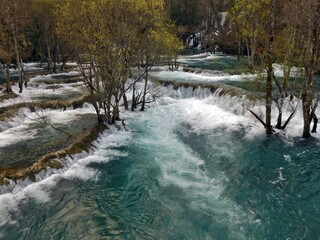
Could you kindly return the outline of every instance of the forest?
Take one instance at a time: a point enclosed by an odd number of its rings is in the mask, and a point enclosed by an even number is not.
[[[319,154],[320,134],[317,130],[319,117],[320,63],[320,0],[38,0],[0,0],[0,239],[317,239],[320,222]]]
[[[156,64],[170,64],[172,71],[178,66],[175,62],[182,47],[199,47],[208,52],[214,52],[217,48],[226,53],[237,55],[238,59],[246,58],[252,68],[262,73],[266,73],[265,104],[265,121],[253,113],[266,129],[266,134],[272,134],[271,113],[271,106],[274,101],[278,109],[276,128],[284,129],[291,119],[282,120],[283,100],[289,96],[300,98],[302,102],[304,124],[303,133],[304,138],[310,137],[310,124],[314,121],[313,133],[316,131],[318,118],[315,113],[318,103],[318,97],[315,91],[314,75],[319,72],[319,1],[262,1],[256,2],[248,0],[222,1],[191,1],[168,0],[164,1],[122,1],[118,3],[114,1],[67,1],[63,2],[52,0],[20,0],[13,1],[3,0],[1,8],[0,49],[1,70],[6,79],[5,92],[12,93],[9,68],[13,66],[18,69],[19,92],[23,92],[23,85],[27,86],[27,81],[23,75],[23,62],[33,60],[45,61],[47,69],[53,72],[57,71],[57,63],[62,71],[67,61],[75,61],[79,63],[85,83],[91,95],[91,102],[95,107],[99,122],[106,120],[109,124],[119,119],[119,102],[123,99],[125,108],[129,109],[126,93],[128,89],[135,88],[135,81],[126,86],[133,67],[141,67],[145,69],[142,75],[146,76],[145,87],[141,94],[133,90],[131,109],[134,110],[140,102],[142,111],[146,101],[148,77],[148,71]],[[273,75],[273,66],[277,63],[283,66],[284,76],[281,80]],[[294,80],[291,77],[293,69],[298,69]],[[296,108],[292,108],[293,115]],[[103,107],[103,113],[99,112]]]

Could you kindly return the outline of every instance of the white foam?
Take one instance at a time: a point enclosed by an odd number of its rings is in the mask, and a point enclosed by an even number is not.
[[[273,68],[275,76],[280,77],[284,77],[284,66],[280,64],[273,64]],[[292,67],[290,73],[290,77],[297,77],[299,73],[299,69],[296,67]]]
[[[241,125],[241,128],[245,128],[247,132],[247,136],[250,138],[260,135],[265,131],[263,127],[254,116],[250,113],[249,109],[256,113],[261,119],[265,120],[265,104],[264,100],[251,100],[245,96],[232,96],[228,94],[221,94],[221,90],[216,90],[213,95],[209,89],[196,88],[195,91],[192,87],[186,88],[182,87],[177,90],[169,87],[168,86],[166,95],[176,99],[191,98],[197,98],[193,100],[199,100],[199,106],[193,108],[197,113],[197,109],[203,109],[203,120],[203,125],[199,124],[197,126],[198,128],[209,129],[220,125],[213,122],[222,123],[226,123],[221,125],[225,127],[229,125],[228,129],[234,130]],[[283,125],[294,109],[298,103],[299,104],[298,108],[294,116],[284,131],[275,130],[284,134],[283,136],[289,139],[295,137],[302,137],[303,123],[302,102],[294,98],[292,101],[289,97],[284,100],[283,111]],[[272,125],[275,127],[278,115],[278,110],[274,102],[272,105]],[[312,133],[313,136],[319,138],[320,136],[320,132],[316,133]],[[319,108],[315,111],[318,116],[320,115],[320,110]],[[213,119],[216,115],[220,117],[217,119]],[[158,102],[164,104],[163,99]],[[215,109],[217,106],[220,110]],[[168,98],[163,98],[169,101]],[[223,118],[223,121],[218,120]],[[198,120],[202,119],[200,116]]]
[[[221,95],[219,90],[212,95],[208,89],[203,90],[199,88],[195,91],[191,88],[181,88],[177,90],[169,88],[166,95],[153,104],[154,108],[144,113],[126,113],[126,116],[136,116],[134,121],[151,131],[144,138],[139,140],[139,145],[144,148],[146,144],[154,151],[158,151],[157,158],[153,160],[158,164],[162,172],[160,184],[177,186],[190,194],[190,204],[195,209],[204,211],[212,209],[211,203],[218,201],[224,188],[223,182],[229,179],[222,173],[218,173],[214,176],[208,174],[205,169],[205,162],[177,138],[173,131],[183,124],[189,125],[195,134],[207,133],[219,128],[225,129],[225,134],[244,128],[247,137],[254,137],[265,133],[261,125],[246,108],[250,108],[263,118],[265,109],[263,102],[250,100],[243,96]],[[123,131],[107,131],[93,144],[97,147],[88,154],[82,153],[68,158],[64,168],[59,170],[49,169],[39,174],[35,183],[25,182],[20,182],[12,187],[11,192],[0,196],[0,226],[7,223],[14,224],[10,211],[18,211],[18,204],[26,199],[33,198],[41,202],[50,201],[50,192],[56,185],[59,180],[78,178],[84,180],[95,180],[99,173],[96,169],[87,166],[91,163],[109,162],[113,157],[123,156],[127,153],[113,149],[128,143],[132,138],[131,133]],[[80,113],[95,112],[91,106],[83,109],[61,111],[45,110],[44,113],[50,121],[57,123],[68,123]],[[241,221],[242,213],[236,204],[230,200],[224,199],[217,211],[228,215],[230,221]],[[302,126],[301,110],[299,110],[287,130],[291,136],[300,135]],[[16,118],[8,128],[21,127],[29,124]],[[284,108],[284,117],[290,115],[288,100]],[[152,74],[167,74],[163,68]],[[279,169],[279,179],[283,181],[282,169]],[[228,154],[228,150],[226,145],[222,150],[223,154]],[[273,123],[278,115],[273,114]],[[172,73],[186,74],[180,71]],[[274,105],[273,113],[277,113]],[[26,112],[31,115],[35,113]],[[202,77],[209,76],[196,75]]]
[[[21,125],[23,126],[14,127],[0,133],[0,148],[15,144],[19,142],[29,140],[35,138],[35,136],[37,133],[38,132],[37,129],[31,129],[27,126],[29,125]]]
[[[186,64],[191,63],[202,62],[207,61],[213,59],[217,59],[227,57],[231,57],[229,56],[225,56],[218,54],[203,53],[194,55],[186,56],[180,56],[178,60],[179,63],[184,63]]]
[[[78,66],[78,63],[76,62],[67,62],[66,65],[69,66]]]
[[[95,181],[99,175],[98,171],[88,166],[89,164],[94,163],[108,162],[115,157],[122,156],[124,153],[112,149],[126,144],[131,138],[131,133],[126,131],[119,131],[113,128],[103,133],[94,144],[95,147],[89,154],[84,152],[67,158],[64,168],[59,170],[49,169],[40,173],[37,177],[37,182],[32,183],[28,180],[20,181],[8,187],[2,187],[4,192],[9,190],[11,192],[0,195],[0,226],[8,224],[13,225],[17,223],[12,219],[12,213],[19,211],[19,204],[30,199],[35,199],[36,201],[44,203],[50,200],[50,193],[59,181],[63,179],[72,179],[91,180]]]
[[[25,120],[25,116],[28,114],[30,114],[30,109],[26,108],[20,108],[15,116],[14,116],[3,121],[0,121],[0,132],[4,131],[10,128],[16,127],[22,124]]]
[[[50,123],[51,122],[54,124],[68,124],[71,122],[76,121],[79,116],[83,114],[95,114],[95,112],[94,108],[89,105],[85,105],[85,107],[84,108],[72,109],[68,109],[64,111],[58,110],[46,110],[44,113],[44,117],[46,117],[50,119]]]
[[[40,70],[44,69],[40,67],[40,63],[38,62],[31,62],[27,63],[23,63],[24,72],[25,71],[32,71]]]
[[[196,98],[180,99],[173,99],[167,96],[154,104],[154,108],[148,110],[145,114],[141,115],[136,119],[132,120],[135,124],[143,125],[144,133],[137,139],[133,139],[139,143],[137,147],[146,148],[151,154],[152,160],[158,165],[161,170],[161,175],[158,176],[160,184],[171,189],[171,187],[178,188],[184,193],[188,206],[198,211],[205,212],[209,215],[222,216],[224,220],[233,222],[234,226],[241,223],[242,219],[245,215],[247,219],[251,217],[243,213],[237,204],[226,198],[220,198],[225,186],[224,183],[229,179],[221,172],[209,172],[206,166],[206,162],[202,159],[191,149],[178,136],[176,132],[180,127],[186,125],[188,130],[197,134],[211,132],[215,129],[223,127],[229,128],[230,130],[239,128],[238,123],[243,122],[248,122],[247,118],[243,116],[237,116],[210,103],[210,98],[207,97],[203,99]],[[219,153],[212,155],[213,160],[221,155],[231,153],[227,146]]]
[[[70,76],[79,76],[81,75],[79,71],[68,71],[70,72],[55,73],[43,75],[39,75],[35,77],[29,79],[30,82],[42,80],[51,80],[55,78],[53,77]]]
[[[77,71],[68,71],[70,72],[56,73],[44,75],[39,75],[33,78],[29,78],[28,87],[23,89],[23,93],[19,93],[19,89],[18,85],[14,84],[13,83],[12,88],[13,92],[20,94],[14,98],[10,98],[0,102],[0,107],[7,107],[22,103],[37,101],[40,101],[41,98],[45,99],[53,94],[54,96],[61,95],[68,95],[72,94],[76,95],[80,94],[85,93],[86,89],[82,81],[75,83],[60,83],[50,84],[50,88],[45,82],[36,82],[39,80],[48,80],[53,79],[53,77],[62,76],[60,77],[67,76],[79,76],[81,72]],[[36,66],[37,63],[30,63],[25,66],[30,67]]]
[[[230,75],[218,72],[215,73],[218,75],[213,75],[214,73],[209,74],[211,75],[205,74],[200,74],[188,72],[178,71],[161,71],[159,72],[154,72],[150,73],[150,75],[164,81],[190,82],[194,83],[199,82],[206,83],[222,81],[237,81],[252,80],[256,79],[257,75],[255,74]]]
[[[71,83],[69,84],[54,84],[50,85],[54,88],[47,88],[47,84],[31,84],[26,88],[24,88],[22,93],[20,93],[17,97],[4,100],[4,101],[0,102],[0,107],[7,107],[22,103],[37,101],[41,101],[41,98],[45,98],[51,95],[58,96],[56,95],[61,95],[80,94],[85,92],[85,89],[83,85],[79,83]],[[12,89],[15,92],[19,92],[19,90],[18,86],[14,85],[13,84]]]
[[[2,130],[0,133],[0,147],[4,147],[35,138],[39,129],[32,127],[32,124],[37,123],[41,123],[45,124],[49,123],[54,125],[58,124],[69,125],[73,121],[74,121],[83,114],[94,114],[95,112],[94,108],[90,105],[86,104],[83,108],[75,109],[68,109],[64,111],[61,110],[39,109],[35,112],[31,112],[30,110],[25,108],[20,110],[17,116],[3,122],[0,122],[0,129]]]

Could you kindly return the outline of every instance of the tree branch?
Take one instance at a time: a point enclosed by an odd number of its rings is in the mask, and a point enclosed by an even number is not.
[[[249,110],[252,115],[253,113],[253,115],[266,129],[266,124],[265,123],[258,115],[248,108],[248,110]]]
[[[69,138],[73,137],[70,133],[54,126],[54,125],[47,121],[45,116],[44,115],[40,115],[35,109],[35,114],[38,116],[39,120],[37,119],[33,119],[26,117],[29,119],[38,123],[47,125],[54,129],[55,130],[60,132],[69,136]]]

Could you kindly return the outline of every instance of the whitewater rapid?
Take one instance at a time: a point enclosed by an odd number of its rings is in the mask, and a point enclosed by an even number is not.
[[[80,238],[82,231],[81,226],[88,224],[92,229],[84,239],[99,239],[98,228],[93,220],[81,223],[81,212],[72,209],[56,208],[66,198],[75,205],[84,207],[83,211],[109,219],[102,223],[103,228],[119,226],[121,221],[132,227],[130,237],[139,237],[174,236],[174,231],[180,232],[176,238],[223,239],[253,239],[250,231],[257,232],[263,226],[268,226],[270,220],[262,215],[259,209],[247,207],[255,204],[254,194],[259,193],[269,201],[277,193],[260,192],[259,182],[266,181],[268,190],[281,190],[296,177],[290,175],[288,168],[294,166],[294,159],[308,153],[308,149],[297,153],[288,147],[294,146],[294,139],[301,136],[302,128],[302,111],[298,110],[285,132],[281,131],[277,133],[287,146],[277,152],[269,149],[268,139],[262,126],[247,109],[249,108],[263,118],[264,114],[264,101],[254,101],[246,96],[230,96],[219,89],[212,93],[210,89],[192,88],[181,88],[175,89],[170,85],[165,87],[157,86],[163,95],[147,108],[146,112],[121,112],[129,131],[112,127],[101,134],[89,152],[84,152],[60,159],[64,164],[64,168],[57,170],[49,168],[37,175],[35,183],[28,180],[11,181],[10,185],[1,187],[0,204],[0,237],[16,236],[13,230],[23,222],[27,232],[38,231],[46,236],[51,236],[44,222],[34,225],[20,216],[31,205],[38,209],[45,208],[49,213],[53,207],[57,214],[47,220],[55,230],[62,227],[56,223],[57,219],[65,224],[66,236]],[[36,136],[38,130],[29,128],[37,118],[36,114],[27,109],[21,109],[18,114],[9,121],[0,123],[0,147],[17,144],[21,141],[28,141]],[[121,164],[125,171],[118,167],[116,172],[110,172],[117,177],[101,201],[106,202],[108,197],[119,197],[122,192],[124,200],[115,206],[124,211],[113,221],[106,217],[111,209],[104,208],[86,200],[93,196],[100,200],[96,194],[106,191],[105,185],[111,181],[105,173],[113,162]],[[85,108],[61,110],[46,109],[41,112],[52,124],[67,125],[73,122],[78,116],[94,113],[94,109],[86,103]],[[187,79],[190,75],[190,81],[214,81],[226,76],[205,76],[195,73],[169,72],[164,68],[160,68],[152,74],[158,77],[170,80],[176,74],[177,78]],[[229,192],[234,193],[233,185],[243,187],[239,181],[250,177],[250,172],[253,177],[252,186],[258,186],[254,193],[248,193],[250,202],[242,201],[238,194],[231,198]],[[65,197],[62,193],[66,182],[71,182],[75,186],[82,186],[88,194],[77,195],[79,190],[75,187]],[[154,209],[144,209],[144,198],[151,199],[161,211],[152,216]],[[199,55],[187,58],[182,61],[207,61],[208,55]],[[292,103],[288,100],[285,104],[284,118],[289,116]],[[165,224],[161,225],[169,215],[172,218],[168,224],[172,227],[169,232]],[[79,216],[80,225],[73,225],[67,221]],[[274,169],[270,167],[274,156],[278,158]],[[155,228],[145,229],[142,227],[155,222]],[[17,102],[3,102],[3,107],[23,100],[13,100]],[[133,200],[125,194],[132,195],[141,194]],[[258,152],[266,149],[266,154],[261,157]],[[123,232],[112,229],[118,237]],[[264,175],[259,172],[264,166],[266,170]],[[234,80],[241,80],[243,76],[235,76]],[[29,236],[22,231],[19,236]],[[274,105],[272,111],[276,113],[277,109]],[[274,114],[273,123],[277,120]],[[124,182],[122,187],[119,178]],[[59,90],[58,94],[66,94]],[[35,90],[39,93],[44,89]],[[26,224],[31,224],[30,230]],[[159,214],[164,214],[161,219]],[[221,56],[209,56],[213,58]]]

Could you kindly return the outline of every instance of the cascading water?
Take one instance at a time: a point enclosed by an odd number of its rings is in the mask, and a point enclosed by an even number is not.
[[[286,134],[280,132],[275,136],[266,138],[263,128],[247,110],[248,107],[263,117],[263,102],[253,101],[249,97],[224,94],[221,88],[212,93],[209,89],[193,88],[179,88],[175,90],[169,86],[161,88],[164,95],[143,113],[125,113],[124,117],[130,131],[111,129],[101,134],[91,151],[78,154],[64,160],[65,167],[59,170],[48,169],[37,176],[35,184],[29,181],[18,181],[0,195],[0,238],[5,239],[318,239],[320,210],[318,206],[320,198],[320,187],[319,142],[317,138],[309,141],[299,139],[302,120],[299,111],[289,125]],[[49,111],[49,115],[56,121],[66,118],[68,113]],[[7,130],[24,123],[17,117],[12,123],[2,127]],[[194,62],[198,57],[190,57]],[[286,108],[291,109],[288,102]]]

